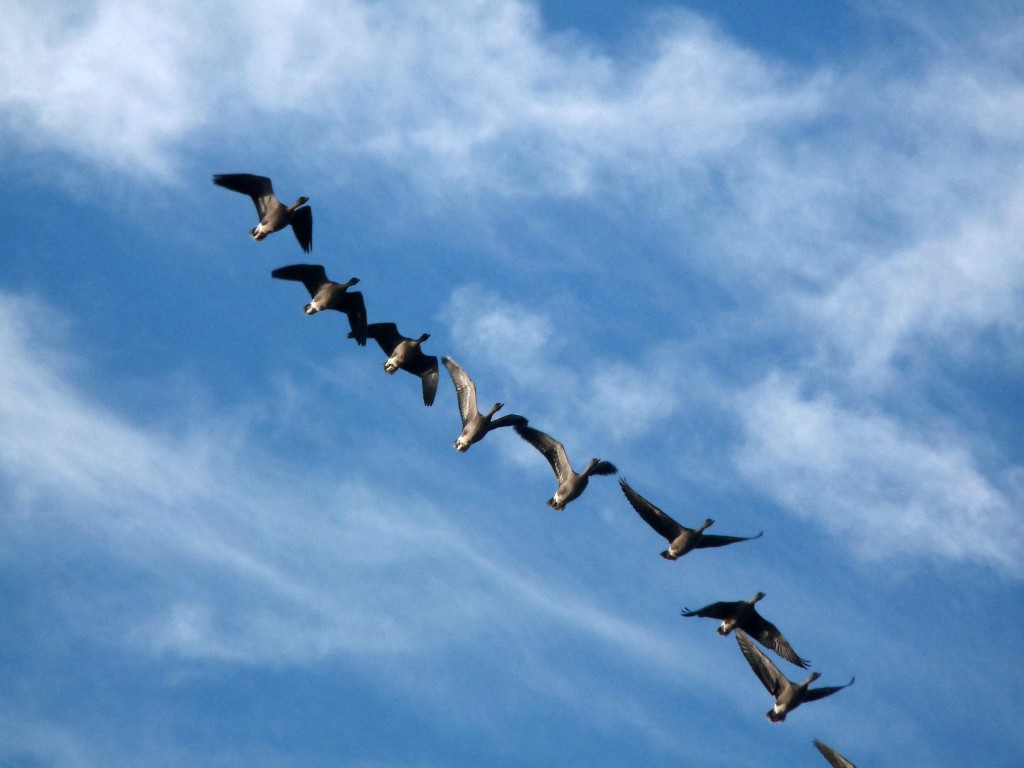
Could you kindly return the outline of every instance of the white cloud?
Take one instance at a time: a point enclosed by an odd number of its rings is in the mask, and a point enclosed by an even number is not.
[[[994,211],[967,217],[948,238],[924,240],[887,258],[869,261],[836,284],[833,290],[809,308],[813,324],[828,331],[828,345],[842,356],[843,369],[853,374],[857,383],[876,387],[889,381],[895,355],[914,354],[938,345],[969,358],[973,338],[990,327],[1019,337],[1024,331],[1024,209],[1024,187]]]
[[[748,481],[794,515],[817,522],[847,542],[866,559],[923,556],[987,564],[1019,577],[1022,573],[1019,557],[1024,549],[1024,522],[1021,489],[1008,474],[1008,483],[997,484],[985,476],[972,457],[970,449],[957,435],[917,433],[884,414],[849,410],[827,395],[810,398],[803,396],[795,382],[775,374],[739,397],[736,408],[745,430],[745,443],[735,454],[736,467]]]
[[[270,120],[303,127],[291,139],[318,153],[344,157],[359,153],[402,166],[428,187],[441,182],[520,195],[577,194],[589,190],[602,175],[626,173],[640,180],[675,165],[691,166],[727,149],[735,149],[766,129],[814,114],[821,97],[819,84],[791,84],[787,75],[733,44],[693,14],[665,14],[635,41],[640,54],[619,62],[576,39],[547,33],[533,4],[512,1],[479,2],[375,4],[351,2],[282,11],[275,4],[220,2],[200,10],[176,0],[140,4],[101,0],[85,13],[18,2],[9,12],[0,40],[9,53],[0,73],[0,108],[12,117],[18,137],[33,147],[50,148],[123,172],[168,174],[202,128],[220,137],[287,145],[289,140]]]
[[[188,75],[201,65],[200,42],[206,25],[204,14],[189,4],[171,3],[136,4],[100,1],[88,9],[56,3],[19,3],[5,6],[6,22],[0,32],[0,42],[6,54],[0,66],[0,106],[21,140],[33,148],[54,149],[128,175],[167,175],[173,166],[172,154],[186,137],[210,116],[211,94],[201,87],[201,78]]]
[[[535,311],[522,304],[502,298],[498,293],[475,286],[462,286],[454,290],[441,314],[449,324],[456,344],[472,350],[476,358],[501,374],[506,381],[521,388],[521,397],[531,398],[556,418],[559,434],[566,443],[577,440],[580,432],[599,433],[604,442],[629,440],[644,436],[670,418],[678,405],[677,390],[685,384],[679,377],[677,354],[667,347],[644,350],[645,360],[637,365],[595,354],[590,346],[575,348],[546,312]]]
[[[475,530],[400,480],[385,487],[339,475],[335,467],[306,467],[258,452],[245,439],[222,443],[218,424],[179,424],[187,438],[139,427],[78,391],[53,362],[64,360],[43,328],[22,319],[40,316],[39,304],[0,293],[0,436],[0,491],[14,502],[12,514],[0,520],[9,534],[43,549],[50,534],[76,543],[85,557],[103,556],[106,572],[124,568],[127,584],[145,582],[148,600],[134,605],[130,586],[116,599],[128,609],[77,623],[75,630],[98,642],[125,645],[141,653],[251,663],[302,663],[332,657],[417,657],[471,644],[495,632],[514,634],[540,626],[567,625],[591,640],[629,651],[634,661],[672,655],[675,645],[597,605],[592,595],[540,580],[506,551],[500,534]],[[17,559],[21,548],[9,546],[2,556]]]
[[[523,305],[505,300],[496,293],[474,285],[456,287],[440,314],[451,329],[451,335],[456,345],[471,349],[477,357],[514,381],[523,385],[542,384],[550,372],[550,357],[556,354],[561,346],[551,317],[545,313],[534,311]]]

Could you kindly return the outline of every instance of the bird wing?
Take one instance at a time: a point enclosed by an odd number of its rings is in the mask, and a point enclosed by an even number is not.
[[[367,325],[366,330],[366,334],[367,338],[373,338],[385,353],[390,356],[399,343],[406,339],[398,331],[395,323],[375,323]]]
[[[815,738],[813,742],[818,751],[822,754],[833,768],[857,768],[854,764],[831,748]]]
[[[303,251],[307,253],[312,249],[312,217],[311,208],[306,205],[295,210],[292,215],[291,224],[294,234]]]
[[[323,266],[315,264],[294,264],[273,270],[271,274],[273,278],[302,282],[312,298],[316,296],[322,286],[329,281]]]
[[[450,374],[456,390],[459,410],[463,426],[478,413],[477,398],[475,384],[461,367],[448,356],[443,356],[442,361]]]
[[[355,339],[360,346],[365,346],[367,337],[367,317],[363,293],[357,291],[344,293],[339,301],[339,310],[347,315],[351,331],[350,336]]]
[[[856,678],[851,678],[850,682],[844,685],[836,686],[827,686],[807,689],[804,697],[804,701],[813,701],[821,699],[831,695],[853,684]]]
[[[686,529],[665,513],[631,488],[624,478],[620,478],[620,485],[626,498],[634,509],[649,526],[671,543]]]
[[[785,638],[775,625],[758,614],[755,609],[744,623],[743,628],[746,632],[765,647],[770,649],[786,660],[804,669],[809,668],[809,661],[798,656]]]
[[[273,210],[280,203],[274,194],[271,181],[268,177],[244,173],[242,174],[219,174],[213,176],[213,183],[227,189],[248,195],[252,198],[261,220],[267,215],[268,211]]]
[[[733,616],[740,601],[719,601],[708,605],[695,611],[684,608],[682,615],[689,617],[695,616],[720,620],[724,620]]]
[[[490,423],[490,430],[508,426],[526,426],[528,423],[528,419],[517,414],[507,414],[507,415],[494,419]]]
[[[429,406],[433,404],[436,394],[438,383],[438,360],[436,356],[430,355],[417,354],[411,359],[406,361],[402,367],[407,371],[421,377],[424,406]]]
[[[519,425],[514,427],[518,434],[537,449],[549,462],[559,483],[561,483],[571,475],[572,469],[562,443],[542,431],[523,425]]]
[[[735,634],[742,653],[750,666],[765,687],[775,697],[781,687],[781,682],[786,679],[773,663],[759,650],[742,630],[736,630]]]
[[[702,534],[695,545],[695,548],[706,548],[719,547],[734,543],[758,538],[763,535],[763,531],[752,537],[741,537],[710,534]]]

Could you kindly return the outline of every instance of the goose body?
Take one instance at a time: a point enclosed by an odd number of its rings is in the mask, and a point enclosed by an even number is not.
[[[557,488],[552,498],[547,503],[552,509],[561,510],[569,503],[579,497],[587,487],[590,475],[608,475],[617,473],[617,468],[610,462],[592,458],[585,469],[577,474],[572,468],[562,444],[551,436],[541,431],[525,425],[517,425],[513,428],[521,437],[535,447],[547,459],[553,470],[558,482]]]
[[[680,524],[660,509],[636,492],[625,480],[620,478],[620,485],[629,503],[643,520],[654,530],[669,542],[668,549],[660,553],[664,559],[675,560],[693,550],[702,548],[719,547],[738,542],[759,538],[763,532],[751,537],[741,537],[707,534],[703,532],[714,523],[713,519],[706,519],[702,525],[694,530]]]
[[[374,323],[366,326],[366,337],[374,339],[388,356],[384,366],[385,372],[390,375],[401,369],[421,378],[424,405],[431,406],[435,399],[438,382],[438,360],[436,356],[426,355],[421,351],[421,344],[430,337],[426,332],[416,339],[404,337],[398,331],[395,323]],[[350,332],[349,337],[355,337]]]
[[[722,621],[716,631],[721,635],[725,636],[736,629],[741,629],[765,647],[774,651],[791,663],[805,669],[810,665],[808,661],[798,656],[776,626],[762,617],[756,610],[756,603],[766,596],[764,592],[760,592],[748,601],[722,601],[713,603],[695,611],[684,609],[682,615],[686,617],[700,617],[717,619]]]
[[[310,264],[295,264],[273,270],[271,274],[273,278],[303,282],[312,299],[304,308],[306,314],[311,315],[324,310],[334,310],[344,313],[348,318],[353,337],[360,346],[365,345],[367,337],[367,320],[364,300],[362,292],[347,290],[360,281],[355,276],[345,283],[338,283],[328,279],[323,266]]]
[[[496,403],[485,415],[479,411],[475,384],[462,368],[448,356],[443,356],[442,362],[449,372],[454,384],[463,428],[461,433],[452,446],[459,452],[466,452],[471,445],[481,440],[491,430],[508,426],[525,426],[528,422],[527,418],[511,413],[494,420],[493,415],[503,407],[503,403]]]
[[[250,230],[251,237],[257,241],[261,241],[271,234],[290,226],[304,252],[310,252],[312,245],[312,216],[310,207],[304,207],[309,198],[304,196],[298,198],[294,204],[287,206],[280,202],[274,193],[271,181],[268,177],[251,174],[238,173],[213,175],[213,184],[250,196],[260,217],[259,224]]]
[[[771,722],[783,722],[788,714],[804,703],[818,700],[831,695],[854,683],[854,677],[846,685],[814,688],[808,686],[820,677],[820,673],[814,672],[802,683],[795,683],[787,679],[770,660],[760,651],[743,631],[738,629],[735,634],[742,653],[750,666],[764,686],[775,698],[775,706],[765,714]]]

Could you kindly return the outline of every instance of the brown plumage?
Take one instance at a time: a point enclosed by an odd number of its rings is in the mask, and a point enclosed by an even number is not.
[[[290,225],[303,251],[310,252],[312,245],[312,216],[310,207],[304,207],[309,198],[302,195],[292,206],[286,206],[279,201],[273,191],[271,180],[267,177],[251,174],[214,174],[213,183],[224,188],[250,196],[260,217],[258,225],[249,231],[255,241],[262,241],[270,234],[281,230]]]
[[[308,316],[327,309],[343,312],[348,318],[352,336],[362,347],[366,342],[367,319],[363,293],[356,291],[347,291],[352,286],[360,282],[355,276],[345,283],[339,283],[329,280],[322,265],[304,264],[295,264],[273,270],[271,274],[273,278],[302,282],[312,298],[311,302],[305,305],[304,310]]]
[[[421,378],[424,405],[431,406],[435,398],[438,382],[438,361],[436,356],[426,355],[421,351],[421,344],[430,337],[426,332],[416,339],[405,337],[398,332],[396,323],[375,323],[367,325],[366,332],[367,338],[373,338],[388,356],[383,369],[390,375],[401,369]],[[354,333],[348,335],[354,338]]]
[[[519,415],[509,414],[493,420],[493,415],[503,407],[504,403],[496,403],[485,415],[479,411],[475,384],[465,371],[451,357],[443,356],[442,362],[449,372],[454,383],[463,429],[453,445],[458,452],[466,452],[472,444],[481,440],[491,430],[508,426],[526,426],[529,420]]]
[[[722,621],[716,631],[721,635],[725,636],[735,629],[741,629],[765,647],[774,651],[782,657],[801,668],[808,668],[809,662],[797,655],[786,639],[775,625],[765,619],[757,612],[755,604],[766,596],[764,592],[758,592],[752,599],[745,601],[722,601],[713,603],[695,611],[684,608],[682,615],[686,617],[699,617],[716,619]]]
[[[788,714],[804,703],[818,700],[831,695],[854,683],[854,677],[846,685],[815,688],[807,687],[820,677],[820,673],[814,672],[802,683],[794,683],[784,676],[765,654],[760,651],[742,630],[736,630],[735,634],[742,653],[750,666],[764,686],[775,699],[775,706],[765,714],[773,722],[783,722]]]
[[[521,437],[535,447],[549,462],[558,482],[557,490],[547,503],[552,509],[561,510],[569,503],[580,496],[588,485],[590,476],[615,474],[618,470],[612,463],[595,458],[591,459],[586,468],[580,473],[576,473],[571,466],[562,443],[545,433],[528,426],[516,425],[515,430]]]
[[[669,548],[659,554],[664,558],[670,560],[676,560],[694,549],[725,546],[734,543],[759,538],[764,531],[752,537],[742,537],[706,534],[703,532],[714,523],[714,519],[708,519],[697,529],[688,528],[680,524],[660,509],[636,492],[624,479],[620,478],[620,485],[628,501],[641,518],[653,529],[669,542]]]

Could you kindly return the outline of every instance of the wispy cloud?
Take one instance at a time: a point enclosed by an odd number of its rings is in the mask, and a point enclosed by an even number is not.
[[[502,297],[499,293],[476,286],[461,286],[453,291],[442,312],[456,344],[472,350],[498,379],[515,386],[520,396],[541,407],[572,436],[585,432],[620,442],[642,437],[663,424],[677,408],[679,380],[677,354],[662,347],[638,350],[644,359],[639,362],[612,358],[592,336],[576,343],[548,312]]]
[[[166,178],[175,165],[173,156],[182,141],[208,119],[215,95],[202,88],[202,77],[193,74],[203,61],[196,41],[204,37],[204,15],[180,3],[129,4],[100,1],[87,8],[56,3],[33,4],[17,2],[5,9],[8,20],[0,35],[7,57],[0,68],[0,104],[19,140],[36,149],[63,151],[81,160],[133,176],[157,175]]]
[[[861,386],[877,389],[893,382],[895,357],[925,354],[940,345],[969,364],[973,339],[989,329],[1019,337],[1024,333],[1024,217],[1024,187],[1000,202],[994,212],[970,213],[948,237],[929,237],[882,260],[871,260],[836,283],[833,290],[809,307],[812,323],[828,332],[821,348],[826,357],[838,352],[837,367]]]
[[[251,3],[219,2],[215,14],[224,21],[215,35],[205,14],[176,1],[127,5],[106,0],[83,12],[15,4],[0,39],[11,55],[0,74],[2,102],[21,141],[125,172],[166,175],[201,128],[266,141],[266,119],[303,119],[303,142],[331,154],[361,154],[401,166],[427,184],[428,178],[507,194],[581,194],[608,173],[641,176],[666,165],[689,165],[741,144],[757,131],[812,113],[821,96],[817,86],[800,83],[737,46],[692,14],[667,14],[645,34],[644,53],[627,66],[576,40],[546,33],[534,5],[518,2],[456,2],[441,10],[420,1],[387,6],[350,2],[293,13],[256,12]]]
[[[868,559],[883,559],[910,554],[984,563],[1021,577],[1020,554],[1024,547],[1024,519],[1020,514],[1023,488],[1009,476],[996,485],[979,470],[968,446],[960,443],[957,435],[918,433],[885,414],[846,409],[827,395],[804,397],[795,382],[775,374],[739,398],[737,411],[746,431],[744,443],[734,457],[739,471],[791,513],[817,522],[847,542]]]
[[[526,626],[565,625],[600,645],[611,645],[645,665],[658,656],[664,663],[675,649],[661,637],[595,604],[590,595],[544,582],[515,562],[498,538],[466,526],[410,487],[382,487],[328,470],[299,467],[245,448],[246,440],[220,444],[216,425],[184,424],[179,435],[139,427],[79,391],[51,361],[65,359],[40,325],[22,322],[27,300],[0,294],[0,354],[6,362],[0,378],[0,478],[15,507],[2,523],[41,546],[54,529],[79,542],[85,557],[103,556],[141,575],[158,599],[102,621],[104,638],[147,655],[253,663],[301,663],[339,656],[397,657],[429,655],[452,646],[462,647],[495,632],[518,634]],[[461,584],[457,600],[450,600],[452,584]],[[514,619],[502,606],[519,605]]]

